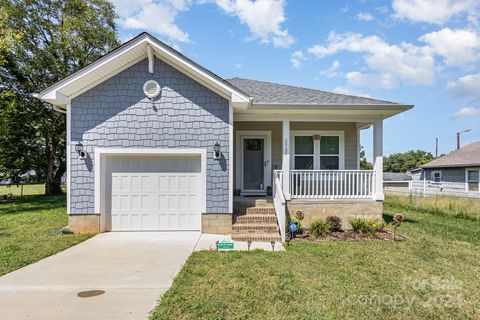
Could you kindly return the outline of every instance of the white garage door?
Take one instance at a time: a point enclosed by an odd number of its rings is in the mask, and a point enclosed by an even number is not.
[[[124,159],[115,159],[112,163],[110,172],[111,176],[111,231],[159,230],[201,230],[201,215],[204,192],[202,186],[202,176],[199,170],[199,158],[185,159],[159,157],[151,158],[136,158],[128,157]],[[146,172],[129,172],[132,171],[142,171],[143,168]],[[193,172],[177,172],[179,171],[195,171]]]

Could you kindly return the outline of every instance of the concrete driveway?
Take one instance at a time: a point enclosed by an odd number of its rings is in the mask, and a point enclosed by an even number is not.
[[[99,234],[93,238],[60,253],[6,275],[0,278],[0,312],[3,319],[145,319],[156,304],[158,299],[171,285],[173,279],[194,248],[201,234],[194,232],[115,232]],[[103,290],[100,295],[89,297],[79,297],[78,293],[92,290]]]

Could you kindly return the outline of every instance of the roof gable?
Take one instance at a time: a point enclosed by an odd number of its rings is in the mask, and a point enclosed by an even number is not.
[[[467,145],[461,148],[451,152],[446,155],[436,159],[422,166],[422,168],[450,167],[461,167],[480,166],[480,141],[478,141]]]
[[[227,99],[231,102],[234,107],[245,108],[249,105],[251,100],[250,96],[213,73],[193,61],[149,34],[144,32],[85,67],[69,76],[59,81],[35,96],[56,106],[65,106],[75,97],[124,70],[136,63],[146,58],[152,59],[156,57]]]

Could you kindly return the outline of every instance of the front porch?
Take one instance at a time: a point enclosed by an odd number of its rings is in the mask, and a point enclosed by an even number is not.
[[[298,199],[304,199],[328,201],[339,200],[367,200],[382,201],[384,197],[382,183],[383,162],[382,147],[382,120],[367,122],[328,122],[296,121],[285,120],[281,121],[234,121],[234,183],[236,196],[275,195],[276,192],[281,192],[287,201]],[[374,169],[370,170],[360,170],[360,131],[373,125]]]
[[[278,241],[274,233],[279,234],[281,241],[285,241],[286,218],[301,209],[305,215],[304,226],[308,226],[315,219],[324,219],[330,215],[340,216],[345,222],[352,216],[381,216],[383,196],[382,177],[383,166],[382,147],[382,120],[369,121],[293,121],[289,120],[275,121],[234,121],[234,176],[235,196],[233,202],[233,237],[240,240],[251,239],[258,237]],[[372,142],[374,147],[374,170],[360,170],[360,131],[373,126]],[[272,223],[274,218],[278,227],[273,230]],[[268,227],[269,233],[267,238],[265,231]]]

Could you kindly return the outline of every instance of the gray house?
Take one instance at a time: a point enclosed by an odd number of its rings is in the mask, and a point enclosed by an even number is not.
[[[387,194],[409,194],[411,187],[412,176],[410,172],[402,173],[404,172],[383,172],[383,182],[384,192]]]
[[[231,234],[234,240],[270,241],[284,239],[286,216],[292,211],[303,209],[308,219],[323,215],[381,214],[383,197],[382,180],[383,163],[382,140],[383,120],[411,108],[404,104],[239,78],[224,80],[147,33],[142,33],[98,60],[41,92],[36,96],[54,105],[57,110],[67,114],[67,179],[69,227],[76,232],[91,232],[145,230],[193,230],[209,233]],[[359,170],[360,131],[373,126],[375,170]]]
[[[413,172],[412,191],[429,195],[439,195],[464,196],[480,198],[479,178],[480,172],[480,142],[474,142],[430,162],[422,166],[421,170],[417,170]]]

